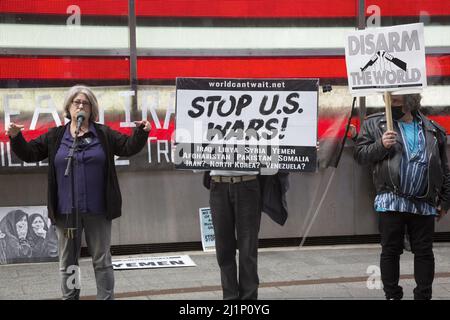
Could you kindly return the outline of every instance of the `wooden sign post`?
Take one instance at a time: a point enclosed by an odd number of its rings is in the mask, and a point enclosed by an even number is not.
[[[387,91],[384,94],[385,109],[385,113],[387,124],[387,130],[392,131],[393,131],[393,124],[391,106],[391,93]]]

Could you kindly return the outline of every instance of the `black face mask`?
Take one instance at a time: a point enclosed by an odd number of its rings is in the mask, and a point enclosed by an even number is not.
[[[391,108],[392,112],[392,117],[394,120],[398,120],[402,118],[405,114],[402,110],[402,107],[393,107]]]

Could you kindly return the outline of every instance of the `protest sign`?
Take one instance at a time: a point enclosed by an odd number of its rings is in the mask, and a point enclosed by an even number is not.
[[[398,92],[407,93],[420,93],[427,85],[427,80],[425,60],[425,48],[423,27],[422,23],[411,24],[361,30],[355,31],[348,34],[345,48],[347,72],[350,91],[353,96],[363,96],[388,91],[394,94]]]
[[[177,169],[204,169],[258,171],[265,169],[287,171],[316,171],[318,79],[217,79],[195,78],[177,78],[176,106],[175,163]]]

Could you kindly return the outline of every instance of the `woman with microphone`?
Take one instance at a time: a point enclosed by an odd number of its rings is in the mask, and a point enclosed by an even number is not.
[[[63,299],[79,299],[80,291],[79,274],[75,274],[78,270],[78,259],[80,254],[81,236],[84,229],[86,242],[92,258],[97,288],[97,299],[114,299],[114,276],[110,252],[111,232],[111,221],[121,215],[121,195],[114,162],[114,156],[131,156],[139,152],[146,144],[151,125],[147,120],[135,121],[136,128],[131,136],[124,135],[104,125],[96,123],[98,119],[98,102],[93,92],[86,86],[74,86],[67,93],[64,104],[65,117],[71,120],[66,125],[52,128],[46,133],[27,143],[21,133],[22,125],[11,123],[8,127],[6,133],[10,138],[12,150],[24,162],[37,162],[48,158],[48,212],[50,220],[56,225],[58,236],[60,270],[62,278],[61,286]],[[67,158],[76,136],[78,140],[78,146],[73,156],[72,174],[66,174]],[[72,207],[77,208],[75,216]]]

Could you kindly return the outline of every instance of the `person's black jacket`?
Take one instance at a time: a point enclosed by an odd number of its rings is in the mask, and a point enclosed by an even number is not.
[[[354,156],[359,164],[370,164],[372,168],[374,186],[377,194],[389,192],[398,193],[400,182],[400,173],[401,161],[404,144],[397,124],[394,121],[394,129],[397,133],[397,143],[389,149],[385,148],[382,143],[381,138],[386,129],[386,121],[384,113],[378,113],[367,117],[358,136],[354,152]],[[446,210],[450,208],[450,174],[446,152],[447,140],[445,129],[419,112],[416,115],[422,119],[426,145],[426,150],[428,157],[428,189],[426,194],[421,197],[414,197],[413,200],[422,200],[436,207],[441,204],[442,209]]]
[[[284,225],[288,216],[286,193],[289,188],[289,184],[288,173],[278,173],[274,175],[258,175],[258,179],[260,184],[262,204],[262,212],[264,212],[275,222],[281,225]],[[211,178],[210,175],[210,171],[205,171],[203,177],[203,184],[205,188],[210,189]]]
[[[93,123],[106,156],[106,173],[105,180],[106,187],[105,191],[106,215],[107,219],[111,220],[121,216],[122,199],[114,162],[114,155],[121,156],[131,156],[139,152],[144,147],[147,142],[148,132],[144,131],[141,127],[136,128],[131,136],[124,135],[101,124]],[[22,161],[29,162],[37,162],[48,158],[48,216],[54,225],[57,212],[57,190],[56,173],[54,163],[55,156],[59,148],[63,136],[67,126],[70,126],[70,122],[64,126],[61,126],[52,128],[46,133],[27,143],[22,134],[20,133],[15,137],[11,139],[11,146],[13,151]]]

